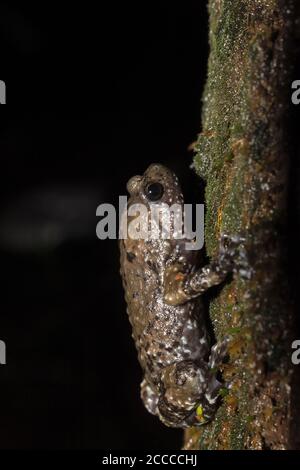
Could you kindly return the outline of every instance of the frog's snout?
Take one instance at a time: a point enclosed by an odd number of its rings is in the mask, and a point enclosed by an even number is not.
[[[128,191],[131,196],[139,191],[142,179],[142,176],[138,175],[137,175],[135,176],[134,176],[128,181],[127,186],[127,191]]]

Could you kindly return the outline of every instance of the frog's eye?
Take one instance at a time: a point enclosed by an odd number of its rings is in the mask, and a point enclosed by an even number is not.
[[[147,186],[145,190],[145,194],[148,200],[153,201],[157,201],[161,199],[164,193],[164,188],[162,184],[157,182],[153,183],[151,183]]]

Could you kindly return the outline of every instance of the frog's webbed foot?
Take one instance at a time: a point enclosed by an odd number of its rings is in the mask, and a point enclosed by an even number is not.
[[[154,414],[152,415],[157,415],[158,396],[146,379],[144,379],[141,384],[141,397],[145,407],[149,413]]]
[[[164,298],[167,303],[171,305],[180,305],[202,294],[210,288],[223,282],[229,273],[233,272],[247,279],[251,278],[251,273],[244,244],[245,238],[238,236],[234,236],[230,237],[222,234],[218,255],[211,263],[191,274],[181,273],[177,265],[171,266],[166,274]]]

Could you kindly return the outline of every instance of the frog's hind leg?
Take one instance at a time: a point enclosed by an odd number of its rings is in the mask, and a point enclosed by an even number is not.
[[[141,384],[141,397],[145,407],[150,414],[156,415],[158,414],[157,407],[159,398],[158,396],[146,379],[144,379]]]
[[[164,392],[160,396],[158,404],[158,413],[161,420],[164,424],[170,427],[185,428],[199,423],[195,414],[195,410],[198,404],[202,400],[206,389],[208,368],[206,363],[197,364],[191,360],[186,360],[179,363],[173,364],[165,368],[162,372],[161,380],[163,384],[163,388]]]

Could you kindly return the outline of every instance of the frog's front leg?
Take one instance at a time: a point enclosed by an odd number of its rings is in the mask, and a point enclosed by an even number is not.
[[[200,295],[206,291],[211,287],[219,284],[224,281],[227,275],[231,272],[239,272],[244,278],[250,276],[247,264],[246,252],[243,246],[244,239],[238,236],[234,237],[228,237],[224,235],[221,238],[218,256],[209,264],[203,267],[197,271],[190,274],[186,274],[181,271],[182,266],[175,263],[168,268],[165,278],[164,291],[164,298],[167,303],[171,305],[180,305]]]
[[[215,375],[209,368],[208,364],[202,361],[197,363],[191,360],[188,360],[173,364],[163,369],[161,377],[161,384],[162,392],[159,399],[158,406],[158,413],[162,422],[168,426],[181,428],[203,424],[212,418],[216,407],[216,400],[218,393],[214,393],[215,385],[219,390],[220,384],[215,380]]]

